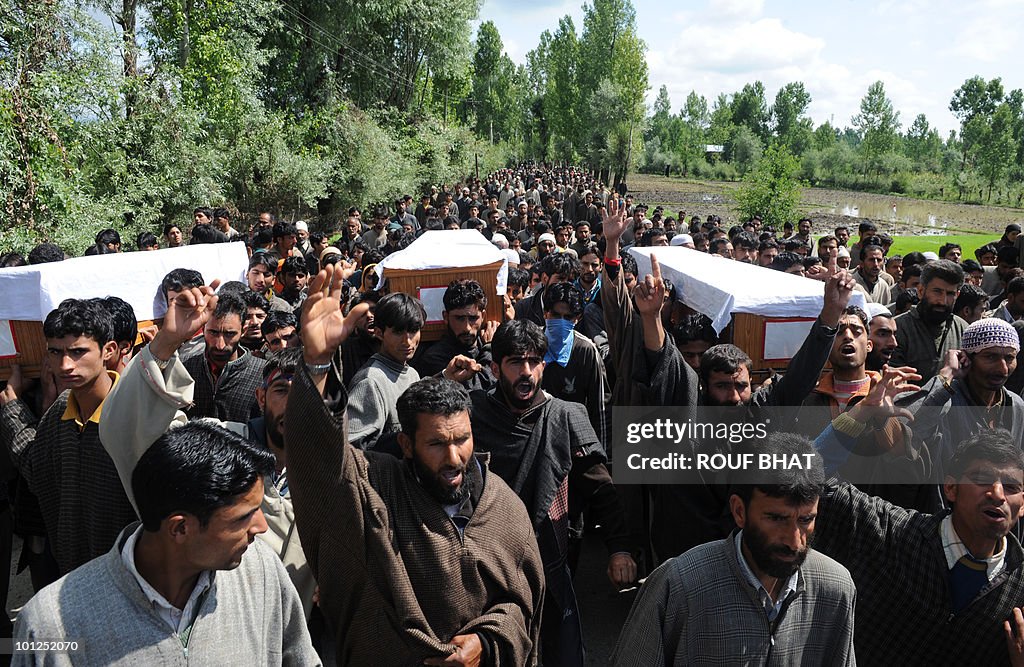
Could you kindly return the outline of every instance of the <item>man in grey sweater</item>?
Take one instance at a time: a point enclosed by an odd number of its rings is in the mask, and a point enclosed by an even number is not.
[[[839,563],[809,547],[825,479],[821,458],[804,459],[814,452],[811,443],[800,435],[774,434],[756,451],[813,461],[813,466],[767,471],[736,486],[729,505],[739,530],[724,540],[704,544],[660,565],[644,583],[621,633],[612,661],[614,665],[762,664],[767,665],[856,665],[853,642],[855,589],[850,573]]]
[[[143,521],[127,526],[108,553],[89,562],[39,592],[19,614],[14,636],[23,641],[70,639],[77,641],[77,651],[16,654],[15,665],[131,665],[144,664],[249,665],[253,664],[296,665],[320,664],[307,631],[301,602],[277,554],[255,538],[269,528],[260,507],[264,497],[264,478],[274,474],[274,454],[217,425],[194,421],[163,434],[148,448],[118,447],[116,440],[107,446],[130,501]],[[212,299],[212,289],[203,287],[191,291],[197,302]]]

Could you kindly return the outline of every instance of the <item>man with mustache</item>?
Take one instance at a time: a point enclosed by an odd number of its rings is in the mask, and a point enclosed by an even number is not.
[[[490,467],[487,457],[475,453],[467,392],[452,382],[432,377],[412,384],[398,399],[400,459],[384,452],[364,451],[349,444],[346,432],[344,393],[332,371],[335,350],[354,330],[359,313],[342,314],[342,273],[329,265],[313,281],[311,295],[303,306],[301,330],[305,363],[296,374],[285,417],[285,438],[289,445],[290,484],[300,525],[299,532],[320,587],[320,605],[336,633],[338,664],[367,665],[536,665],[541,602],[544,589],[543,570],[530,522],[522,504]]]
[[[896,402],[914,414],[914,435],[922,442],[927,443],[933,465],[938,475],[945,472],[945,464],[951,459],[955,446],[985,428],[1003,428],[1010,432],[1018,444],[1024,439],[1024,399],[1004,387],[1015,369],[1020,348],[1019,336],[1011,324],[997,318],[984,318],[965,328],[959,349],[947,353],[942,367],[935,376],[918,391],[900,397]],[[934,507],[945,506],[945,493],[936,488]]]
[[[908,511],[832,478],[820,502],[815,548],[845,564],[857,585],[858,607],[855,641],[857,656],[863,664],[914,664],[981,665],[1020,664],[1024,656],[1024,615],[1019,607],[1024,599],[1024,552],[1013,530],[1024,513],[1024,461],[1019,438],[1005,430],[984,427],[958,444],[941,472],[942,492],[948,508],[932,514]],[[816,446],[825,459],[827,475],[849,455],[852,440],[874,420],[899,413],[892,399],[904,390],[902,372],[890,368],[866,399],[848,413],[840,416],[817,438]],[[919,468],[923,478],[935,469]]]
[[[658,567],[644,583],[620,635],[611,663],[617,666],[683,664],[756,664],[855,665],[853,644],[855,587],[847,568],[811,547],[817,522],[818,506],[825,479],[821,458],[812,456],[813,465],[768,472],[734,488],[728,504],[737,528],[728,538],[700,545]],[[814,453],[810,442],[800,436],[778,432],[757,447],[758,452],[800,457]]]
[[[479,283],[473,280],[455,280],[449,284],[443,296],[444,309],[442,317],[447,328],[442,338],[428,348],[413,364],[422,377],[437,375],[457,356],[467,357],[480,365],[481,371],[473,375],[464,385],[468,389],[490,389],[496,382],[490,370],[491,355],[490,344],[498,323],[486,320],[487,297]]]
[[[893,366],[913,366],[922,377],[922,382],[927,382],[935,376],[939,368],[939,363],[949,351],[959,349],[962,335],[967,324],[963,319],[953,313],[953,307],[964,281],[964,271],[959,265],[947,260],[939,260],[925,265],[921,271],[921,280],[918,290],[920,302],[908,311],[895,318],[897,347],[890,358]]]
[[[867,370],[881,372],[884,366],[890,363],[893,352],[897,349],[896,332],[898,327],[892,313],[887,307],[880,304],[867,303],[867,313],[869,317],[868,332],[871,347],[867,355],[866,364]]]
[[[227,293],[220,296],[216,304],[216,309],[208,318],[203,328],[204,346],[183,359],[184,368],[195,382],[192,404],[184,410],[190,419],[213,418],[226,421],[245,422],[259,414],[256,402],[256,390],[261,384],[265,361],[256,357],[240,345],[247,306],[240,295]]]
[[[196,383],[186,370],[180,358],[180,349],[188,341],[190,333],[210,320],[216,311],[218,302],[228,295],[215,296],[211,287],[188,288],[171,300],[163,326],[151,343],[140,351],[127,366],[118,388],[111,392],[100,427],[101,435],[116,443],[117,452],[141,454],[147,446],[167,431],[179,428],[189,422],[184,412],[196,391]],[[260,537],[283,562],[298,593],[307,619],[313,612],[314,581],[296,532],[293,510],[288,486],[287,457],[284,441],[284,413],[294,374],[302,362],[301,350],[287,349],[270,355],[262,368],[259,385],[254,389],[254,399],[260,411],[259,416],[241,421],[219,421],[213,422],[272,453],[275,467],[265,480],[261,506],[268,528]]]
[[[473,436],[480,449],[489,452],[492,472],[503,478],[521,498],[532,521],[546,573],[547,591],[545,598],[541,638],[543,663],[554,665],[583,665],[583,647],[579,611],[571,580],[568,546],[570,514],[586,513],[594,525],[598,525],[610,554],[607,575],[620,589],[636,579],[636,564],[631,555],[633,546],[619,496],[605,465],[606,455],[583,406],[553,397],[541,389],[549,343],[543,330],[531,322],[516,320],[501,324],[492,342],[492,370],[499,383],[489,391],[472,391]]]

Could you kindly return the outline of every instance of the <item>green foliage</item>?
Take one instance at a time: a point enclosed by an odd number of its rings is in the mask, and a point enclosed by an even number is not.
[[[899,113],[895,111],[892,102],[886,95],[883,82],[877,81],[870,86],[860,105],[860,113],[851,120],[861,139],[860,150],[865,160],[865,166],[879,173],[883,169],[882,156],[896,149],[899,136]]]
[[[744,219],[748,219],[754,215],[761,215],[763,223],[774,225],[780,229],[785,222],[794,222],[800,198],[800,182],[796,179],[800,169],[800,161],[784,147],[771,146],[766,151],[755,169],[747,174],[742,185],[735,191],[736,211]]]
[[[186,221],[195,205],[225,205],[246,217],[267,209],[282,216],[333,219],[349,206],[417,192],[432,183],[458,181],[474,171],[478,157],[482,174],[503,166],[518,147],[479,141],[454,113],[471,91],[469,21],[477,14],[477,0],[443,0],[427,5],[409,0],[333,4],[268,0],[208,0],[184,3],[150,0],[142,12],[129,1],[97,5],[119,31],[110,32],[71,0],[23,0],[15,5],[14,22],[5,23],[3,56],[0,60],[0,248],[25,251],[41,240],[55,241],[72,254],[81,252],[101,228],[115,226],[126,239],[143,230],[158,232],[165,221]],[[498,64],[516,72],[507,57]]]

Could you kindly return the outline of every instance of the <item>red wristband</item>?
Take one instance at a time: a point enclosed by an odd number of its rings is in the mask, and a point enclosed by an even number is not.
[[[621,258],[617,257],[616,258],[612,258],[604,257],[604,264],[607,266],[621,266]]]

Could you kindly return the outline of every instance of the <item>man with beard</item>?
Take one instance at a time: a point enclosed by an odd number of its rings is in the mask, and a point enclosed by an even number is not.
[[[862,664],[916,664],[981,665],[1020,664],[1024,656],[1024,616],[1018,606],[1024,597],[1024,553],[1013,531],[1024,511],[1024,463],[1019,438],[1004,430],[984,427],[957,445],[941,474],[943,498],[951,508],[928,514],[903,509],[832,478],[820,501],[815,548],[845,564],[857,585],[858,605],[855,646]],[[872,419],[894,415],[893,397],[904,390],[898,371],[890,371],[862,403],[834,421],[816,441],[829,473],[848,456],[852,433],[865,429]]]
[[[527,512],[500,477],[489,469],[488,457],[475,454],[466,390],[449,381],[431,377],[413,384],[398,398],[402,460],[385,453],[363,451],[347,443],[344,394],[331,371],[333,353],[354,330],[356,315],[342,316],[340,272],[329,266],[314,279],[311,297],[304,303],[301,326],[305,364],[297,372],[287,408],[285,439],[289,444],[290,485],[300,522],[299,531],[320,587],[320,605],[336,633],[338,659],[346,664],[427,665],[458,664],[533,665],[537,662],[541,604],[544,586],[543,570]]]
[[[208,318],[203,329],[204,344],[183,360],[184,368],[195,382],[193,402],[186,410],[189,419],[212,418],[227,421],[245,422],[258,414],[255,394],[262,381],[262,373],[265,361],[256,357],[240,345],[243,321],[246,315],[246,305],[238,294],[227,293],[218,298],[215,312]]]
[[[483,289],[476,280],[456,280],[449,284],[443,296],[444,310],[442,314],[446,327],[445,335],[430,347],[413,365],[422,377],[432,376],[442,372],[455,357],[460,356],[468,358],[480,366],[481,370],[463,384],[468,389],[490,389],[496,381],[490,370],[491,355],[490,344],[499,323],[485,320],[487,300]]]
[[[734,249],[734,259],[741,262],[751,264],[755,263],[758,255],[758,250],[759,244],[757,238],[751,232],[741,232],[735,236],[732,242]]]
[[[219,304],[227,295],[215,296],[209,287],[187,289],[171,301],[162,327],[152,342],[131,361],[123,374],[121,390],[111,393],[109,405],[105,408],[101,437],[109,437],[116,445],[116,450],[125,454],[141,452],[164,433],[189,423],[185,411],[195,395],[197,384],[180,359],[179,350],[188,340],[188,333],[198,327],[214,322]],[[274,457],[274,471],[264,479],[261,507],[269,529],[258,537],[280,558],[297,590],[308,620],[313,610],[314,580],[296,532],[287,476],[287,456],[284,441],[284,412],[293,377],[302,362],[301,350],[293,348],[272,354],[264,363],[254,397],[261,416],[239,420],[208,420],[268,450]]]
[[[383,296],[380,292],[371,290],[366,292],[357,293],[349,305],[349,313],[356,311],[361,314],[354,321],[355,330],[344,342],[338,350],[336,365],[341,366],[341,375],[343,383],[346,388],[351,388],[353,378],[370,360],[380,349],[380,339],[375,336],[374,331],[375,322],[374,315],[377,304]],[[367,304],[362,308],[356,308],[361,304]]]
[[[890,303],[891,294],[889,285],[882,277],[885,259],[883,250],[880,245],[866,244],[860,249],[860,265],[851,273],[865,293],[868,301],[873,303],[886,304]]]
[[[963,269],[957,264],[944,259],[924,265],[921,271],[921,280],[918,290],[921,301],[908,311],[896,317],[897,330],[896,335],[898,346],[891,358],[891,363],[896,366],[913,366],[922,378],[922,382],[927,382],[935,377],[940,362],[949,350],[959,349],[962,335],[967,324],[963,319],[953,313],[953,307],[964,280]]]
[[[598,299],[601,287],[601,280],[600,275],[602,267],[602,262],[596,245],[589,245],[579,255],[581,269],[579,277],[575,282],[575,286],[580,290],[583,296],[584,307]]]
[[[977,433],[980,429],[996,427],[1008,430],[1019,444],[1024,438],[1024,399],[1004,387],[1016,368],[1016,360],[1020,347],[1019,337],[1012,325],[996,318],[986,318],[966,326],[958,349],[947,352],[942,367],[932,379],[915,392],[898,397],[897,404],[914,414],[914,433],[921,442],[927,443],[931,459],[940,479],[957,444]],[[936,501],[943,501],[942,491],[938,490]]]
[[[896,339],[897,324],[893,315],[888,308],[879,304],[868,303],[867,312],[869,318],[868,327],[868,334],[871,346],[867,356],[866,367],[869,371],[881,372],[884,366],[890,363],[893,352],[898,346]]]
[[[819,499],[826,481],[820,457],[814,456],[812,444],[801,436],[777,432],[757,448],[758,452],[787,456],[812,456],[813,466],[766,472],[762,478],[735,487],[728,504],[737,528],[728,538],[704,544],[660,565],[645,581],[623,628],[612,661],[612,665],[753,664],[855,665],[853,641],[856,591],[848,569],[811,547],[817,522]]]
[[[473,391],[473,436],[480,448],[490,453],[491,470],[506,481],[526,505],[539,544],[547,581],[541,638],[543,663],[554,665],[583,665],[583,645],[579,611],[570,573],[569,532],[570,517],[586,513],[591,523],[599,526],[610,555],[607,573],[613,584],[621,588],[633,582],[637,575],[629,532],[618,494],[605,465],[605,451],[588,419],[584,406],[552,397],[541,389],[548,343],[543,331],[531,322],[515,320],[500,325],[492,342],[492,370],[499,384],[488,392]]]
[[[833,350],[842,315],[854,286],[854,280],[844,271],[837,272],[826,282],[823,308],[797,353],[791,358],[786,375],[754,390],[751,381],[752,360],[736,345],[720,344],[709,348],[701,357],[698,373],[687,364],[676,345],[668,342],[661,316],[665,291],[657,258],[652,256],[652,273],[639,282],[633,299],[641,321],[643,348],[634,357],[632,378],[641,396],[634,405],[673,406],[683,407],[697,405],[716,407],[746,406],[749,417],[761,420],[778,415],[797,416],[795,408],[809,399]],[[707,484],[657,485],[652,492],[650,525],[651,543],[656,562],[679,555],[694,546],[723,537],[731,527],[731,519],[727,514],[728,493],[725,488],[709,479]]]

